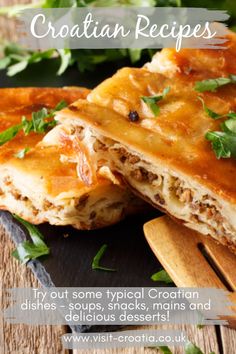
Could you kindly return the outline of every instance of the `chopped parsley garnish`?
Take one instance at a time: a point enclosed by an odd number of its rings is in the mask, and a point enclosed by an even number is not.
[[[33,112],[30,121],[23,115],[21,123],[11,127],[0,133],[0,146],[11,140],[22,130],[26,136],[31,132],[33,132],[41,134],[45,132],[50,128],[54,127],[57,123],[54,118],[55,113],[68,105],[65,101],[64,101],[60,101],[54,109],[48,110],[47,108],[43,108],[37,112]]]
[[[32,242],[31,242],[27,240],[19,244],[12,254],[13,256],[24,264],[31,260],[35,259],[42,256],[50,254],[50,250],[47,246],[43,240],[43,236],[40,232],[35,226],[16,215],[13,215],[14,218],[24,226],[27,230],[32,240]]]
[[[211,141],[212,148],[214,151],[217,159],[224,158],[228,158],[232,157],[236,158],[236,112],[230,112],[226,114],[221,115],[213,111],[206,106],[202,98],[198,97],[202,103],[205,111],[210,117],[214,119],[227,118],[221,125],[221,131],[210,131],[206,133],[205,138],[209,141]]]
[[[160,110],[160,107],[156,104],[160,101],[165,98],[165,96],[169,93],[170,89],[170,87],[168,87],[163,90],[162,94],[154,96],[142,96],[141,99],[142,99],[144,103],[146,103],[151,110],[155,117],[159,114]]]
[[[211,141],[212,147],[214,151],[217,158],[217,159],[224,158],[228,158],[232,157],[236,158],[236,134],[234,133],[218,131],[209,131],[211,132],[207,132],[205,136],[207,140]]]
[[[198,329],[202,329],[206,326],[202,324],[198,324],[197,327]]]
[[[92,262],[92,269],[95,270],[100,270],[114,272],[117,270],[113,269],[101,266],[100,263],[101,259],[103,256],[108,246],[106,245],[108,244],[104,244],[99,250],[95,256]]]
[[[15,158],[23,159],[27,153],[27,151],[28,153],[30,149],[31,148],[27,147],[21,150],[13,156],[17,157]]]
[[[151,280],[161,282],[165,282],[167,284],[173,283],[173,281],[167,272],[163,269],[164,270],[161,270],[156,273],[155,273],[151,276]]]
[[[13,126],[0,133],[0,146],[4,144],[15,137],[22,128],[22,124],[18,124],[18,125]]]
[[[187,354],[204,354],[199,347],[198,347],[194,344],[192,342],[188,341],[185,345],[184,349],[184,353]],[[156,348],[159,352],[159,350],[164,354],[173,354],[173,353],[168,346],[160,346],[156,347],[147,347],[151,349]],[[215,354],[215,352],[211,352],[208,354]]]
[[[214,119],[219,119],[224,117],[226,115],[221,115],[215,112],[206,106],[205,102],[204,101],[202,98],[203,97],[198,96],[198,98],[201,102],[204,110],[207,114],[210,117]]]
[[[204,354],[200,348],[198,347],[193,343],[189,341],[185,344],[184,351],[185,349],[185,354]],[[209,354],[215,354],[214,352],[210,352]]]
[[[195,84],[195,90],[199,92],[211,91],[212,92],[216,91],[219,87],[229,84],[236,84],[236,75],[229,75],[229,77],[222,77],[213,79],[209,79],[201,81],[197,81]]]
[[[169,348],[168,346],[158,346],[160,347],[156,347],[164,354],[173,354],[173,353]]]

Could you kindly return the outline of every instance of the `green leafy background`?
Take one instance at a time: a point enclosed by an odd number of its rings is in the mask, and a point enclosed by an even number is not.
[[[61,75],[71,66],[76,66],[80,72],[93,71],[95,68],[103,63],[110,63],[125,60],[127,65],[141,65],[141,63],[150,59],[156,50],[123,49],[85,50],[71,50],[67,49],[61,50],[50,50],[43,52],[33,52],[25,50],[14,43],[7,43],[3,41],[1,46],[2,58],[0,61],[0,69],[7,69],[7,76],[13,76],[23,71],[32,64],[37,63],[43,60],[53,60],[53,58],[60,58],[60,64],[58,68],[57,75]],[[10,7],[4,7],[0,9],[0,15],[6,15],[11,17],[16,16],[18,12],[24,8],[29,8],[42,7],[49,8],[72,7],[84,7],[89,6],[94,7],[131,6],[148,7],[159,6],[188,7],[203,7],[211,9],[216,9],[227,10],[231,16],[228,25],[232,30],[236,30],[236,0],[46,0],[37,4],[17,5]]]

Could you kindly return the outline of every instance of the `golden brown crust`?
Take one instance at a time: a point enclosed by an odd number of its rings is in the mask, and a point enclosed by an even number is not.
[[[42,88],[34,87],[28,87],[26,88],[1,88],[0,112],[11,112],[24,113],[35,111],[43,107],[54,108],[56,104],[60,101],[64,99],[69,104],[73,102],[79,98],[86,98],[90,90],[80,87],[68,87],[60,88],[46,87]]]
[[[67,118],[81,120],[95,128],[99,133],[123,144],[132,150],[136,151],[149,160],[154,164],[162,164],[171,169],[178,171],[195,180],[202,185],[210,189],[216,194],[236,205],[236,185],[233,178],[236,174],[236,164],[234,159],[223,159],[217,160],[209,142],[204,138],[206,131],[219,129],[220,121],[215,121],[206,115],[202,110],[201,102],[196,98],[197,94],[194,92],[194,98],[189,97],[185,97],[186,104],[176,112],[165,112],[156,118],[150,119],[151,129],[143,126],[141,122],[137,124],[129,122],[128,118],[117,113],[105,107],[101,107],[83,100],[76,101],[76,105],[77,111],[68,109],[64,110],[60,117],[61,122],[66,121]],[[172,91],[169,101],[173,98],[175,93]]]
[[[166,48],[159,52],[153,57],[152,62],[147,64],[147,67],[152,71],[162,73],[169,77],[185,77],[193,81],[209,78],[223,77],[236,73],[236,63],[235,59],[236,49],[236,35],[234,32],[230,32],[226,37],[227,42],[223,45],[227,48],[221,50],[199,49],[182,49],[178,52],[174,49]]]
[[[83,183],[78,183],[76,172],[76,167],[71,164],[60,163],[60,155],[63,151],[58,147],[47,149],[39,148],[35,148],[42,139],[46,132],[42,134],[31,133],[26,136],[22,131],[18,135],[0,147],[0,163],[16,168],[26,173],[38,175],[42,174],[47,180],[48,192],[54,195],[60,193],[61,189],[69,188],[73,184],[74,187],[81,188]],[[31,120],[31,114],[45,107],[52,110],[59,102],[63,100],[70,104],[76,99],[81,98],[86,98],[89,90],[82,88],[10,88],[10,89],[0,89],[1,98],[0,103],[0,132],[14,125],[21,123],[22,115]],[[14,156],[25,147],[30,148],[29,153],[25,156],[24,161]],[[62,177],[65,179],[63,184]]]
[[[81,98],[86,98],[89,90],[82,88],[4,88],[0,90],[1,97],[0,104],[0,133],[11,126],[21,123],[22,115],[27,118],[31,118],[31,114],[45,107],[52,110],[59,102],[63,100],[70,104],[75,100]],[[41,140],[44,134],[36,134],[32,133],[26,136],[22,133],[19,133],[15,138],[0,147],[0,162],[2,163],[8,160],[19,149],[26,146],[33,147]]]
[[[213,120],[204,111],[198,96],[202,97],[209,108],[220,114],[225,114],[231,111],[236,111],[236,85],[227,85],[214,92],[208,92],[200,93],[194,90],[195,81],[236,74],[236,34],[231,33],[227,37],[227,50],[218,50],[184,49],[177,53],[174,49],[164,49],[160,54],[165,56],[165,52],[169,53],[169,57],[178,68],[173,77],[169,78],[156,72],[150,72],[145,68],[141,69],[125,68],[119,71],[111,78],[105,81],[89,94],[88,100],[96,104],[113,110],[123,116],[123,124],[121,118],[113,116],[111,120],[99,118],[94,114],[91,118],[91,123],[100,128],[111,137],[121,141],[132,149],[137,149],[145,155],[152,155],[153,163],[161,161],[168,166],[178,170],[191,177],[193,176],[199,182],[230,202],[236,205],[236,185],[233,180],[236,173],[236,163],[234,159],[217,159],[211,147],[210,142],[205,139],[205,132],[219,130],[222,120]],[[165,99],[159,102],[160,113],[156,118],[141,100],[141,96],[150,96],[160,94],[167,87],[171,87],[170,92]],[[128,121],[128,113],[133,110],[137,111],[140,119],[135,124]],[[114,120],[119,120],[120,130]],[[80,102],[79,110],[85,111]],[[109,115],[108,111],[103,113],[105,117]],[[139,134],[136,132],[139,127]]]
[[[85,180],[88,167],[92,170],[93,164],[86,149],[86,144],[82,144],[78,141],[76,145],[71,145],[56,139],[47,144],[43,143],[42,139],[47,137],[47,141],[50,142],[49,134],[54,134],[58,126],[47,133],[40,134],[32,133],[26,135],[21,131],[18,135],[0,147],[0,209],[8,210],[35,224],[46,222],[56,225],[72,225],[79,229],[92,229],[107,226],[119,221],[127,214],[134,211],[137,204],[130,192],[121,185],[114,185],[112,181],[99,175],[95,171],[93,180]],[[45,107],[49,109],[53,108],[63,99],[70,105],[74,100],[86,97],[88,90],[80,88],[66,88],[62,89],[52,88],[20,88],[18,89],[1,89],[0,112],[0,132],[14,125],[21,123],[22,115],[31,120],[31,114]],[[14,155],[26,147],[30,149],[23,159],[18,158]],[[69,158],[80,151],[81,160],[79,166]],[[78,168],[83,172],[78,174]]]
[[[235,159],[217,159],[209,141],[205,137],[206,132],[221,130],[222,120],[213,120],[205,111],[199,98],[203,99],[207,107],[221,115],[225,115],[231,111],[236,112],[236,84],[228,84],[212,92],[196,92],[195,87],[196,81],[236,74],[236,36],[231,35],[227,50],[184,50],[174,57],[173,51],[169,51],[169,57],[175,65],[176,71],[171,71],[171,75],[163,75],[157,72],[151,72],[148,66],[142,69],[130,68],[124,68],[120,70],[111,78],[106,80],[91,92],[86,100],[79,100],[59,114],[58,118],[62,123],[76,125],[83,125],[105,144],[113,155],[107,159],[113,168],[122,173],[142,197],[161,209],[178,219],[182,219],[184,224],[204,234],[209,234],[222,243],[227,243],[232,249],[236,243],[236,225],[235,221],[236,211],[236,185],[234,179],[236,175],[236,164]],[[147,104],[142,100],[143,96],[157,96],[162,94],[163,90],[167,87],[171,88],[168,94],[158,102],[160,113],[156,116]],[[145,178],[137,181],[134,177],[138,172],[142,176],[142,168],[148,173],[155,174],[153,183]],[[142,162],[136,164],[119,154],[119,148]],[[134,110],[137,117],[135,122],[130,121],[130,114]],[[164,205],[159,205],[159,195]],[[163,181],[158,186],[158,178]]]

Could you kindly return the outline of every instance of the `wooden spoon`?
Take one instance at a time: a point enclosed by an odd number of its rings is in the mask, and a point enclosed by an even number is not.
[[[182,225],[178,224],[167,216],[163,216],[150,221],[144,225],[144,230],[145,236],[152,250],[156,256],[178,287],[212,287],[225,289],[229,291],[229,297],[230,301],[236,304],[236,256],[227,248],[217,243],[211,238],[189,229]],[[227,317],[230,327],[236,328],[236,313],[235,316]],[[231,308],[236,312],[236,305]]]

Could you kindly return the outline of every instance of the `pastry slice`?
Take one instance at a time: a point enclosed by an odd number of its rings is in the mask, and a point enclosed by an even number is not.
[[[187,77],[193,80],[200,80],[210,78],[227,77],[228,75],[236,72],[236,63],[235,59],[236,51],[236,33],[234,32],[228,31],[224,45],[225,49],[220,50],[200,49],[182,49],[178,52],[172,48],[166,48],[154,55],[151,62],[146,64],[145,66],[149,71],[159,73],[174,79],[178,76]]]
[[[55,140],[57,126],[48,132],[49,128],[55,124],[50,124],[44,129],[43,123],[53,121],[53,117],[42,119],[46,107],[48,112],[63,100],[70,104],[77,99],[86,97],[89,90],[77,88],[20,88],[16,89],[1,89],[0,116],[0,208],[11,212],[34,224],[48,222],[54,225],[72,225],[79,229],[92,229],[110,225],[118,221],[127,214],[136,210],[141,203],[128,191],[121,179],[105,169],[105,171],[95,171],[91,162],[86,144],[69,145],[65,140],[63,143]],[[80,165],[71,162],[74,148],[80,157]],[[38,132],[34,132],[30,122],[32,122],[33,112],[37,112],[34,116],[34,123],[37,127]],[[24,127],[16,134],[17,127],[22,123],[23,116]],[[43,139],[48,133],[47,143],[42,143]]]
[[[82,142],[89,138],[93,140],[93,144],[89,146],[90,154],[94,161],[94,167],[107,166],[112,170],[122,174],[126,182],[135,193],[156,207],[164,211],[187,226],[204,234],[209,234],[221,243],[229,246],[232,250],[236,251],[236,186],[235,182],[236,170],[235,158],[217,159],[209,141],[205,139],[205,134],[210,131],[219,130],[222,121],[214,119],[207,114],[203,104],[222,115],[226,114],[230,111],[236,111],[236,85],[230,84],[220,88],[214,92],[198,92],[194,89],[195,85],[195,77],[178,74],[170,78],[147,69],[123,68],[111,78],[101,84],[90,93],[87,100],[79,100],[60,112],[57,117],[61,124]],[[209,77],[202,75],[205,80]]]

